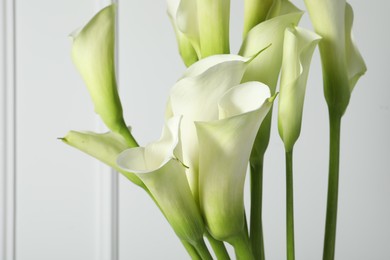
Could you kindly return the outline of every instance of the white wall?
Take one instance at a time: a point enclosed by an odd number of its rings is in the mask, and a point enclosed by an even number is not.
[[[8,239],[0,239],[0,250],[10,246],[10,250],[0,252],[0,260],[73,260],[186,259],[187,255],[162,215],[144,193],[124,178],[119,177],[119,250],[117,254],[115,178],[110,171],[80,152],[66,146],[56,139],[71,129],[95,129],[100,128],[85,86],[71,62],[69,33],[86,22],[98,7],[104,5],[106,1],[89,0],[81,1],[17,0],[15,8],[16,44],[5,47],[10,40],[12,19],[1,16],[0,62],[1,102],[1,149],[0,234],[7,230]],[[390,259],[390,253],[387,249],[390,239],[389,173],[390,89],[387,81],[390,39],[386,27],[390,22],[387,12],[390,8],[390,3],[371,4],[367,1],[352,0],[355,13],[354,33],[359,47],[367,63],[368,73],[358,83],[343,121],[342,138],[339,215],[336,255],[338,259]],[[145,144],[159,137],[163,119],[163,112],[169,89],[184,69],[178,54],[173,31],[166,15],[165,1],[145,0],[141,1],[120,1],[119,6],[119,81],[125,116],[139,142]],[[295,150],[295,210],[297,259],[320,259],[322,252],[327,177],[328,135],[325,103],[323,97],[318,53],[316,52],[309,78],[302,133]],[[264,219],[266,254],[268,260],[285,259],[284,165],[283,148],[275,126],[266,160],[264,186]],[[242,25],[242,1],[232,0],[232,51],[238,51]],[[12,219],[3,217],[12,215],[13,190],[9,183],[16,175],[16,259],[12,255]],[[16,54],[16,90],[9,76],[13,47]],[[3,103],[14,91],[16,95],[16,102]],[[3,0],[0,11],[2,16],[5,5],[14,1]],[[306,14],[301,26],[311,27]],[[16,132],[13,131],[13,108],[15,108]],[[13,135],[16,139],[15,157],[13,153]]]

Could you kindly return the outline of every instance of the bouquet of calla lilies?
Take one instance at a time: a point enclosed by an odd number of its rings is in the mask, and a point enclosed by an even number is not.
[[[264,236],[262,226],[262,187],[264,156],[269,142],[273,101],[278,100],[277,116],[279,135],[284,143],[286,154],[286,222],[287,260],[294,259],[293,174],[293,148],[300,134],[306,85],[312,55],[318,44],[322,60],[324,92],[329,111],[330,135],[329,179],[323,260],[334,260],[336,230],[339,165],[340,122],[349,102],[352,91],[359,78],[366,70],[365,64],[351,37],[353,14],[351,6],[344,0],[304,0],[316,32],[297,26],[304,12],[287,0],[245,0],[243,38],[239,54],[230,54],[229,36],[230,0],[167,0],[168,14],[175,32],[180,55],[187,68],[171,89],[165,112],[165,121],[160,139],[140,147],[124,119],[116,82],[115,67],[115,21],[116,5],[110,5],[100,11],[81,29],[72,34],[73,43],[72,52],[73,61],[82,76],[94,103],[95,111],[110,130],[107,134],[70,131],[61,141],[94,157],[113,168],[145,191],[160,210],[171,226],[192,259],[231,259],[225,243],[232,245],[237,260],[265,259]],[[244,206],[244,184],[248,168],[250,172],[251,205],[248,213]],[[208,239],[210,247],[203,240]]]

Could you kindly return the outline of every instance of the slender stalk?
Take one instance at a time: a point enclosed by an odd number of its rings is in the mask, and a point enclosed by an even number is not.
[[[202,259],[199,255],[195,248],[188,242],[184,240],[181,240],[181,241],[187,252],[190,256],[192,260],[202,260]]]
[[[207,230],[205,233],[205,234],[218,260],[230,260],[230,257],[224,244],[222,241],[217,240],[213,237],[211,235]]]
[[[261,157],[258,164],[250,164],[251,180],[251,199],[250,222],[250,241],[252,246],[253,254],[257,260],[265,260],[264,245],[263,235],[262,220],[262,196],[263,174],[263,157]]]
[[[249,239],[247,232],[243,231],[237,237],[233,238],[228,241],[233,247],[235,251],[236,257],[237,260],[255,260],[254,256],[253,255]]]
[[[202,260],[213,260],[211,255],[203,239],[199,240],[201,241],[198,241],[193,245],[194,247],[197,251]]]
[[[340,114],[329,112],[330,132],[330,143],[329,166],[328,189],[327,205],[326,220],[325,232],[324,245],[323,260],[333,260],[335,253],[336,228],[337,220],[338,193],[339,177],[339,164],[340,142],[341,118]]]
[[[287,252],[287,260],[295,260],[294,232],[294,212],[293,207],[294,209],[293,202],[293,150],[286,152],[286,222]]]

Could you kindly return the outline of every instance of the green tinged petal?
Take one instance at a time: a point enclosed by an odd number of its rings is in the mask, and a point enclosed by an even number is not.
[[[110,5],[102,10],[97,14],[80,30],[71,35],[73,40],[72,52],[72,56],[74,63],[82,76],[90,94],[96,111],[109,129],[124,136],[129,145],[137,144],[128,130],[123,118],[122,108],[117,89],[115,74],[115,57],[114,53],[115,43],[115,5]]]
[[[122,174],[135,184],[145,189],[145,186],[141,180],[134,174],[128,171],[124,171],[117,165],[116,160],[118,155],[126,149],[130,148],[122,136],[118,134],[111,132],[100,134],[95,133],[91,132],[84,132],[70,131],[65,137],[61,139],[63,142],[93,157],[110,166]]]
[[[344,0],[305,0],[308,11],[315,30],[322,38],[319,47],[321,55],[323,73],[325,98],[331,110],[341,115],[344,113],[348,105],[351,93],[359,77],[365,73],[366,67],[362,58],[353,41],[351,33],[353,20],[353,12],[351,6]]]
[[[197,0],[198,10],[199,37],[200,41],[201,52],[202,58],[217,54],[226,54],[230,53],[229,40],[229,32],[230,10],[230,0]]]
[[[360,77],[366,73],[367,69],[365,63],[353,39],[352,33],[353,17],[353,10],[350,4],[346,3],[345,17],[345,26],[346,26],[345,30],[346,36],[345,34],[346,44],[346,55],[348,70],[348,74],[350,91],[352,91]]]
[[[177,148],[179,144],[179,137],[180,117],[173,117],[167,121],[160,139],[156,142],[150,144],[145,147],[140,147],[129,149],[121,153],[117,160],[119,166],[124,170],[134,172],[144,183],[157,203],[167,219],[180,239],[187,241],[193,245],[197,244],[203,238],[204,228],[202,217],[190,190],[185,173],[185,168],[181,162],[176,158]]]
[[[168,7],[168,15],[169,17],[175,32],[180,54],[184,62],[187,67],[191,65],[197,61],[198,57],[196,52],[191,42],[184,33],[181,32],[178,27],[176,18],[178,9],[180,2],[180,0],[169,0],[167,1]]]
[[[285,32],[283,52],[283,57],[279,98],[278,119],[278,123],[279,133],[284,143],[286,151],[291,151],[300,134],[303,109],[306,86],[312,55],[317,44],[320,38],[317,34],[302,28],[297,27],[295,28],[287,28]]]
[[[219,119],[206,122],[195,122],[199,144],[199,176],[200,204],[208,229],[214,238],[231,242],[242,233],[245,223],[244,203],[243,198],[245,177],[250,154],[256,134],[262,121],[270,109],[272,102],[268,101],[270,94],[269,88],[260,82],[248,82],[235,87],[226,92],[219,102]]]
[[[246,57],[254,55],[266,46],[271,45],[270,47],[252,61],[248,67],[243,78],[243,82],[252,81],[259,81],[269,86],[273,95],[275,93],[276,85],[281,65],[284,33],[285,28],[298,23],[303,13],[293,5],[287,1],[282,1],[282,6],[273,5],[274,13],[278,12],[282,12],[280,15],[265,21],[259,24],[250,30],[242,45],[239,54]]]

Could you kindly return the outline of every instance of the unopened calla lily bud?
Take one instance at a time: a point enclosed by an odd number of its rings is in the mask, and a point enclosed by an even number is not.
[[[308,11],[315,30],[322,38],[319,47],[321,56],[323,72],[324,88],[325,97],[331,110],[340,115],[344,113],[348,105],[351,93],[357,81],[366,72],[366,65],[354,42],[352,37],[353,11],[351,6],[344,0],[305,0]]]
[[[230,0],[197,0],[198,8],[199,30],[200,44],[201,48],[202,58],[217,54],[226,54],[230,53],[229,38],[230,5]]]
[[[230,1],[231,0],[200,0],[196,1],[192,0],[168,0],[168,12],[175,30],[180,52],[184,61],[187,66],[191,65],[195,61],[216,54],[226,54],[230,53],[229,40]],[[197,54],[197,59],[195,59],[193,51]],[[192,49],[188,44],[189,42],[192,46]]]
[[[94,105],[95,111],[101,118],[107,127],[114,132],[121,134],[126,140],[129,145],[136,145],[135,141],[128,130],[123,118],[122,108],[118,93],[115,75],[115,13],[116,9],[115,5],[111,5],[103,9],[90,20],[82,29],[74,32],[71,36],[73,40],[72,51],[72,57],[75,64],[86,84]]]
[[[245,38],[247,34],[253,27],[262,22],[266,19],[268,13],[274,1],[275,0],[245,0],[244,9],[244,29],[243,34],[244,38]]]
[[[287,27],[298,24],[303,12],[287,0],[275,0],[268,14],[267,20],[253,27],[248,33],[242,45],[239,53],[244,56],[250,56],[257,52],[262,46],[271,45],[267,49],[253,60],[248,67],[244,75],[242,82],[253,81],[258,81],[266,84],[271,89],[271,95],[275,94],[279,74],[281,66],[284,32]],[[267,148],[269,141],[272,109],[261,126],[252,151],[251,160],[251,164],[259,163]]]
[[[203,239],[204,225],[200,212],[192,195],[185,173],[185,167],[179,159],[181,156],[176,154],[179,143],[179,137],[180,117],[173,117],[167,121],[160,139],[156,142],[151,143],[145,147],[132,148],[125,151],[118,156],[117,163],[123,170],[135,173],[143,182],[180,239],[184,240],[194,245]]]
[[[177,12],[180,2],[180,0],[168,0],[167,2],[168,8],[167,12],[175,32],[180,54],[184,63],[188,67],[194,63],[198,60],[198,56],[189,38],[183,32],[179,30],[176,17],[177,16]]]
[[[287,28],[285,32],[284,41],[280,88],[278,114],[278,123],[279,133],[284,143],[287,152],[291,151],[300,134],[304,101],[306,86],[312,55],[317,44],[320,39],[320,36],[308,30],[297,27],[295,28]]]
[[[234,87],[226,92],[219,102],[219,112],[218,119],[205,122],[195,122],[199,145],[199,194],[201,210],[204,215],[207,227],[210,232],[215,238],[232,243],[241,235],[244,230],[245,223],[244,200],[244,184],[249,158],[255,138],[261,123],[271,108],[270,93],[268,86],[258,82],[249,82]]]

